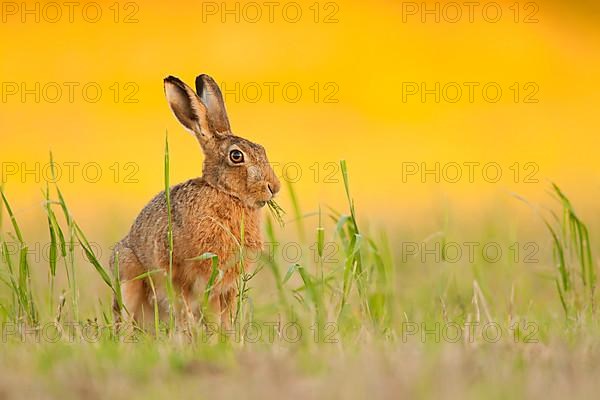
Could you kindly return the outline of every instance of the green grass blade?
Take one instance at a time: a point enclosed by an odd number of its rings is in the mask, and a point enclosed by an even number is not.
[[[285,227],[285,222],[283,218],[283,215],[285,215],[285,212],[278,203],[274,202],[276,201],[272,199],[267,202],[267,204],[268,208],[272,215],[278,222],[278,223],[281,227]]]
[[[94,253],[93,250],[81,228],[74,222],[75,235],[79,243],[82,247],[88,259],[98,273],[102,279],[109,287],[114,293],[116,293],[110,276],[106,270],[102,265],[97,257]]]
[[[303,221],[303,216],[299,202],[298,198],[294,189],[293,184],[289,180],[285,179],[286,184],[290,197],[292,204],[294,215],[295,220],[297,224],[298,233],[300,241],[303,242],[305,241],[305,233]]]
[[[8,215],[18,240],[22,245],[24,242],[23,236],[11,207],[8,201],[2,188],[1,186],[0,189],[0,196],[1,196]]]
[[[17,284],[18,296],[30,322],[36,323],[37,319],[37,314],[31,290],[31,280],[29,262],[28,263],[27,252],[28,248],[26,244],[21,230],[16,218],[3,190],[0,187],[0,193],[3,203],[11,222],[15,234],[19,243],[20,248],[19,255],[19,272]]]
[[[273,249],[273,253],[267,255],[267,259],[266,262],[270,269],[274,279],[278,294],[280,304],[281,304],[286,312],[290,311],[283,284],[280,271],[279,270],[279,266],[275,258],[275,249]],[[270,243],[274,246],[278,243],[277,242],[273,227],[273,223],[271,218],[267,218],[266,225],[266,235]]]
[[[194,258],[194,260],[211,260],[211,273],[204,292],[202,305],[201,306],[201,310],[203,318],[206,312],[213,289],[220,279],[220,274],[221,272],[218,267],[219,263],[219,260],[217,255],[213,253],[207,252],[198,257]]]
[[[168,256],[169,264],[167,284],[167,292],[170,305],[169,310],[169,326],[171,333],[175,327],[175,317],[174,313],[175,301],[175,292],[173,284],[173,247],[174,245],[172,219],[170,173],[170,158],[168,136],[168,131],[165,136],[164,168],[164,186],[167,214],[167,228]]]
[[[124,309],[121,286],[120,274],[119,265],[119,252],[115,250],[114,262],[113,283],[115,298],[119,312]]]
[[[45,205],[47,216],[47,221],[49,232],[50,239],[49,256],[49,263],[50,273],[53,280],[56,275],[56,269],[58,253],[57,236],[56,230],[51,217],[52,212],[50,202],[49,186],[50,185],[46,184],[45,197]],[[51,296],[52,299],[52,293]]]

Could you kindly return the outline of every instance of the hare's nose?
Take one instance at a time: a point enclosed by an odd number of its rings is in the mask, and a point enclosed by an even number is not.
[[[279,191],[280,187],[281,186],[277,184],[273,185],[270,183],[268,183],[268,188],[271,194],[274,195]]]

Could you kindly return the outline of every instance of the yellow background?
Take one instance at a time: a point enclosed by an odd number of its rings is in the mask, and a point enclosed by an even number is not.
[[[597,218],[593,208],[600,191],[599,120],[598,116],[600,51],[599,6],[594,2],[539,2],[538,23],[514,23],[511,2],[499,2],[504,15],[498,23],[485,22],[481,12],[484,1],[475,11],[473,24],[465,14],[458,23],[435,22],[432,15],[422,24],[419,14],[404,17],[401,1],[360,1],[318,2],[319,22],[314,22],[314,1],[299,1],[302,17],[296,24],[286,21],[281,11],[286,2],[278,3],[271,23],[263,6],[261,19],[255,23],[230,15],[205,15],[202,1],[137,2],[136,23],[121,22],[134,8],[120,1],[119,22],[114,22],[113,2],[98,2],[104,14],[98,23],[86,23],[77,7],[71,24],[65,14],[57,23],[10,15],[0,25],[0,81],[26,84],[28,88],[53,82],[97,83],[104,92],[97,103],[86,102],[76,88],[74,102],[69,102],[65,91],[58,103],[35,102],[32,95],[21,101],[19,93],[0,103],[0,162],[18,164],[19,172],[5,179],[6,190],[21,218],[38,213],[49,149],[58,163],[77,162],[73,183],[63,177],[59,182],[77,216],[89,224],[124,231],[135,214],[163,185],[163,154],[165,131],[170,132],[172,183],[199,175],[202,157],[198,144],[175,121],[163,97],[162,78],[173,74],[192,85],[196,74],[207,73],[228,87],[256,83],[264,89],[259,102],[225,96],[234,132],[264,145],[272,162],[299,165],[303,173],[295,187],[305,211],[316,210],[318,203],[344,208],[341,175],[329,163],[348,160],[352,190],[361,215],[391,223],[402,223],[450,205],[473,214],[516,203],[509,194],[514,191],[536,202],[547,202],[549,181],[559,183],[588,218]],[[422,182],[415,176],[402,183],[402,162],[433,163],[498,162],[504,175],[498,183],[487,183],[477,174],[474,183]],[[496,82],[505,90],[499,103],[484,102],[479,91],[474,102],[436,103],[430,95],[424,104],[417,95],[402,101],[402,82],[428,83]],[[515,82],[539,85],[538,104],[514,103],[509,87]],[[538,183],[514,183],[510,165],[536,163]],[[304,91],[298,102],[285,101],[279,88],[292,81]],[[98,183],[83,179],[82,166],[97,162],[103,173]],[[125,163],[136,163],[138,183],[124,183]],[[140,88],[131,104],[122,101],[128,81]],[[336,103],[322,102],[329,81],[337,86]],[[265,82],[278,82],[273,103],[268,99]],[[24,167],[40,169],[42,176],[22,175]],[[110,87],[116,82],[122,92],[116,104]],[[317,103],[310,88],[316,83],[322,92]],[[337,22],[325,23],[322,19],[334,10]],[[325,181],[323,176],[332,170],[338,183]],[[524,2],[519,2],[521,20],[529,13]],[[285,209],[291,207],[285,192],[280,200]],[[120,177],[114,181],[114,164],[119,164]],[[314,163],[319,163],[320,177],[314,177]],[[227,2],[227,9],[235,9],[235,2]],[[225,3],[213,2],[220,10]]]

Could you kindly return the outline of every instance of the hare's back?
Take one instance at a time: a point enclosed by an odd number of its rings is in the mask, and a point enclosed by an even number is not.
[[[163,264],[168,254],[168,223],[167,202],[164,190],[155,196],[142,210],[134,222],[127,238],[127,245],[134,251],[141,263],[148,268],[152,265],[157,266]],[[207,195],[207,184],[199,177],[171,187],[170,194],[172,228],[174,237],[178,236],[183,229],[188,225],[190,216],[202,213],[202,206],[203,200]]]

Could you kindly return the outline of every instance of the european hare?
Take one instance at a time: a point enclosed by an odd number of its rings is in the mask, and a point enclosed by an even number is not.
[[[231,315],[237,294],[236,280],[239,276],[240,266],[237,259],[242,238],[245,251],[258,252],[262,246],[260,223],[261,209],[280,189],[280,183],[269,164],[264,148],[260,145],[232,134],[221,91],[213,79],[206,74],[196,77],[196,92],[176,77],[170,76],[164,80],[165,94],[170,107],[179,122],[198,139],[205,156],[202,176],[174,186],[170,189],[173,241],[173,259],[172,263],[173,285],[176,291],[178,316],[198,314],[198,302],[202,297],[212,270],[211,260],[190,260],[207,252],[217,254],[222,277],[212,291],[211,303],[227,324]],[[110,263],[114,267],[117,251],[123,304],[135,321],[139,323],[153,321],[155,299],[148,279],[132,279],[150,271],[161,270],[150,275],[156,291],[156,299],[161,318],[168,314],[168,303],[166,287],[169,266],[168,220],[165,191],[153,198],[139,214],[129,232],[114,248]],[[121,315],[115,300],[116,312]]]

